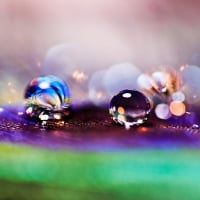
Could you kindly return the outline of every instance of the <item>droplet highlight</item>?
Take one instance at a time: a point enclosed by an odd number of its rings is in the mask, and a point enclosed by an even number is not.
[[[49,76],[41,76],[33,79],[26,87],[24,96],[25,100],[26,108],[25,112],[28,117],[34,118],[42,121],[53,120],[60,120],[65,118],[68,117],[70,112],[65,112],[70,110],[70,100],[71,100],[69,88],[67,84],[63,81],[57,77],[52,75],[47,75]],[[64,113],[68,113],[67,115]]]
[[[115,122],[124,125],[128,130],[131,126],[135,125],[139,125],[145,122],[146,121],[151,110],[150,102],[149,101],[147,97],[142,93],[138,91],[134,90],[125,90],[121,91],[111,99],[110,104],[109,112]]]

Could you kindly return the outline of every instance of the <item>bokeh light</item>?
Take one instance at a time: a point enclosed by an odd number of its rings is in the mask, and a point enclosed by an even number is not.
[[[156,91],[158,91],[160,93],[164,93],[166,92],[168,88],[167,89],[168,74],[164,72],[160,71],[155,71],[157,72],[153,72],[152,75],[152,84]]]
[[[72,90],[72,97],[74,100],[74,102],[80,102],[78,103],[85,101],[87,97],[87,88],[90,71],[85,67],[83,65],[79,64],[76,63],[78,59],[77,56],[77,52],[74,51],[75,46],[64,44],[59,44],[49,48],[46,53],[43,64],[42,63],[40,67],[42,75],[43,74],[50,74],[55,75],[61,78],[67,82]]]
[[[162,104],[158,104],[155,109],[155,113],[158,118],[160,119],[164,119],[165,120],[170,118],[171,116],[170,110],[168,104],[160,103]]]
[[[183,116],[181,115],[185,114],[186,110],[186,107],[184,103],[180,101],[172,101],[169,106],[171,113],[176,116]]]
[[[89,81],[88,88],[88,96],[89,100],[95,104],[96,105],[100,106],[109,101],[109,95],[107,93],[103,84],[103,79],[105,75],[106,71],[105,70],[101,70],[94,73],[91,77]]]
[[[117,64],[110,67],[106,72],[103,78],[103,84],[107,92],[110,96],[112,96],[120,91],[124,89],[135,89],[138,87],[136,82],[137,78],[141,72],[140,71],[137,67],[130,63],[120,63],[122,64]]]
[[[183,90],[186,95],[186,99],[189,104],[195,104],[199,102],[200,98],[200,68],[197,66],[190,65],[186,65],[179,70],[181,70],[181,74],[183,79]]]
[[[137,83],[141,89],[147,90],[151,90],[152,88],[151,77],[149,75],[145,74],[141,74],[141,76],[140,74],[137,80]]]
[[[172,95],[172,100],[177,101],[181,101],[181,102],[185,101],[185,96],[183,92],[181,91],[177,91],[178,92],[174,92]]]
[[[181,66],[180,71],[172,68],[171,67],[163,66],[162,69],[157,70],[153,72],[150,75],[149,73],[143,74],[138,77],[137,82],[139,86],[149,97],[153,103],[153,104],[155,108],[155,113],[157,117],[164,120],[168,119],[173,115],[178,116],[182,116],[186,111],[186,102],[189,100],[186,97],[184,87],[184,83],[182,75],[184,70],[185,70],[185,66]]]

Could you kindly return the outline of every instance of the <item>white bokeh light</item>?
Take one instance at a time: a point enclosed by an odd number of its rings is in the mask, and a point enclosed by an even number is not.
[[[172,100],[175,101],[181,101],[181,102],[185,101],[185,96],[183,92],[179,91],[175,92],[172,94]]]
[[[168,105],[163,103],[159,104],[158,104],[155,109],[155,113],[158,118],[160,119],[164,119],[165,120],[170,118],[171,116],[170,110]]]
[[[194,104],[198,102],[200,98],[200,68],[198,66],[190,65],[186,65],[186,66],[181,68],[181,70],[183,81],[183,92],[185,93],[186,97],[186,101],[190,104]]]
[[[109,96],[107,93],[105,88],[103,84],[103,79],[105,75],[106,71],[105,70],[102,70],[95,72],[90,79],[88,85],[88,96],[89,100],[95,104],[96,105],[100,106],[105,103],[108,103],[110,97]]]
[[[145,74],[142,74],[138,77],[137,82],[137,83],[141,89],[150,90],[152,88],[152,84],[151,77],[149,75]]]
[[[103,79],[103,84],[105,88],[109,95],[113,95],[117,93],[122,90],[127,89],[136,89],[138,88],[137,83],[137,79],[141,72],[140,71],[137,67],[130,63],[120,63],[122,64],[117,64],[112,66],[107,70]]]

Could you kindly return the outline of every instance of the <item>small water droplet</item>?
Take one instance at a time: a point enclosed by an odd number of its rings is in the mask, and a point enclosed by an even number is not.
[[[151,109],[149,100],[148,99],[145,95],[138,91],[134,90],[123,90],[111,99],[110,105],[109,112],[112,116],[112,119],[116,122],[120,124],[125,125],[126,129],[127,129],[131,128],[129,127],[135,125],[139,125],[145,122],[147,119]]]
[[[192,127],[192,129],[199,129],[199,125],[197,124],[193,124]]]
[[[69,114],[66,116],[65,113],[69,113],[64,111],[69,111],[70,107],[70,93],[68,85],[63,81],[55,76],[50,75],[48,76],[41,76],[33,79],[27,86],[25,91],[26,111],[27,116],[38,119],[42,121],[53,120],[60,120],[68,116]]]

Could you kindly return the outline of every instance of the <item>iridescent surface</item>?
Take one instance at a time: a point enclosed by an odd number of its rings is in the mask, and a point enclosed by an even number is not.
[[[191,147],[200,148],[200,129],[196,128],[200,120],[200,112],[193,112],[200,109],[195,107],[191,112],[179,117],[173,117],[168,120],[160,120],[155,116],[154,112],[150,112],[147,122],[138,126],[133,126],[128,130],[124,129],[124,127],[115,124],[108,114],[108,105],[104,108],[89,104],[78,107],[73,104],[73,115],[66,121],[48,121],[44,124],[27,119],[23,113],[23,106],[15,105],[16,106],[1,107],[0,112],[0,117],[1,121],[0,128],[0,141],[18,144],[24,144],[33,146],[46,148],[66,150],[70,149],[76,151],[113,151],[143,148],[163,148],[182,147],[186,148]]]
[[[48,76],[41,76],[33,79],[28,85],[25,91],[26,110],[26,114],[30,117],[31,117],[46,121],[47,120],[60,120],[69,115],[70,95],[69,89],[67,85],[61,80],[55,76],[50,75]]]
[[[112,116],[113,120],[118,123],[123,124],[128,129],[133,125],[138,125],[144,123],[147,119],[148,115],[150,112],[150,103],[146,96],[140,92],[139,91],[131,90],[123,90],[118,94],[111,99],[109,112]]]
[[[120,126],[116,126],[109,117],[107,112],[107,108],[101,108],[90,105],[85,105],[79,108],[75,107],[73,116],[63,124],[53,121],[48,121],[45,126],[31,121],[25,118],[21,114],[22,107],[15,105],[16,106],[1,107],[0,112],[1,123],[0,126],[0,180],[1,186],[0,190],[2,199],[26,199],[30,196],[34,200],[75,199],[79,200],[90,199],[105,199],[130,200],[133,196],[144,200],[148,194],[148,199],[155,200],[159,199],[170,200],[182,199],[183,200],[197,200],[200,194],[199,187],[199,180],[200,174],[199,170],[200,164],[199,158],[200,154],[200,130],[198,127],[200,116],[199,108],[194,108],[193,111],[197,111],[195,115],[191,113],[190,115],[175,118],[171,121],[157,119],[151,111],[148,122],[139,126],[134,126],[127,130]]]

